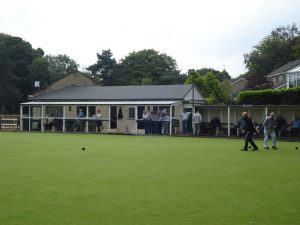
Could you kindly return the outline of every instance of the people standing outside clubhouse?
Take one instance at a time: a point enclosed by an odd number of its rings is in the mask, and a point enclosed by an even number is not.
[[[218,136],[219,128],[220,130],[221,124],[220,119],[216,116],[214,116],[210,122],[210,126],[211,130],[213,133],[213,135]]]
[[[97,132],[101,132],[102,128],[102,122],[101,117],[102,119],[102,114],[100,109],[98,109],[96,114],[96,118]]]
[[[291,123],[291,134],[293,137],[297,137],[299,133],[300,129],[300,120],[299,116],[296,116],[292,122]]]
[[[192,120],[194,127],[194,136],[200,136],[200,128],[202,120],[202,117],[200,113],[199,114],[199,110],[197,110],[195,114],[193,116]]]
[[[272,149],[277,149],[276,144],[276,136],[275,129],[277,125],[275,117],[275,113],[273,112],[271,112],[268,117],[267,116],[263,123],[264,131],[264,149],[268,150],[269,149],[268,145],[268,141],[270,135],[272,139]]]
[[[187,112],[185,108],[184,111],[180,116],[182,117],[183,134],[186,135],[187,135],[188,131],[188,120],[191,113],[192,112]]]
[[[145,110],[144,111],[142,117],[144,125],[145,133],[146,135],[150,134],[150,117],[149,113]]]
[[[79,128],[79,131],[81,131],[83,122],[82,118],[85,118],[85,114],[82,109],[79,109],[76,121],[73,124],[72,129],[75,133]]]
[[[242,115],[242,117],[244,121],[245,127],[244,125],[245,136],[245,140],[244,149],[243,147],[242,151],[248,151],[248,144],[250,143],[252,146],[254,151],[259,149],[258,148],[257,146],[254,142],[253,139],[253,135],[256,131],[254,124],[251,118],[248,117],[248,113],[247,112],[243,112]]]
[[[283,116],[279,114],[276,118],[277,127],[275,128],[276,134],[276,136],[277,134],[279,138],[280,137],[282,136],[287,124],[286,121]]]
[[[169,128],[170,118],[167,114],[167,113],[166,109],[163,109],[161,113],[160,117],[162,124],[162,129],[161,133],[165,135],[168,135],[169,133]]]

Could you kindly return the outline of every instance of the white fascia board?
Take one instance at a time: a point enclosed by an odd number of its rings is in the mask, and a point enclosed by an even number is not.
[[[287,73],[295,73],[300,72],[300,65],[297,66],[287,71]]]
[[[104,102],[106,101],[100,102],[73,102],[69,101],[71,102],[29,102],[21,103],[21,105],[172,105],[178,102],[180,101],[113,101],[109,102],[111,101]]]

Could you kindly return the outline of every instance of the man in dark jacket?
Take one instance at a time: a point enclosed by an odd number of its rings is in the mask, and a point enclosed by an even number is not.
[[[243,147],[242,151],[248,151],[248,144],[250,143],[252,146],[254,151],[259,149],[258,148],[256,144],[255,144],[252,138],[254,133],[256,132],[254,124],[251,118],[248,117],[248,113],[247,112],[243,112],[242,115],[243,121],[244,119],[245,126],[244,131],[245,129],[245,136],[246,134],[244,149]]]

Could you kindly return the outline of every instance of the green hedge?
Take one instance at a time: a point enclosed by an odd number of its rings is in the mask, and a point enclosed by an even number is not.
[[[241,92],[238,96],[238,100],[237,100],[239,104],[243,104],[264,105],[285,105],[300,104],[300,87],[296,87],[298,88],[282,89],[277,89],[275,90],[271,89],[255,91],[247,91]]]

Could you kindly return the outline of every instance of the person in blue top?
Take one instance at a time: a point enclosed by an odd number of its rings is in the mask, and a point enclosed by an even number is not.
[[[291,133],[293,137],[297,137],[300,129],[300,120],[299,116],[294,117],[296,118],[291,122]]]
[[[78,113],[77,118],[73,124],[72,129],[75,133],[78,129],[80,131],[82,127],[83,122],[82,118],[85,118],[85,114],[82,109],[79,109]]]

